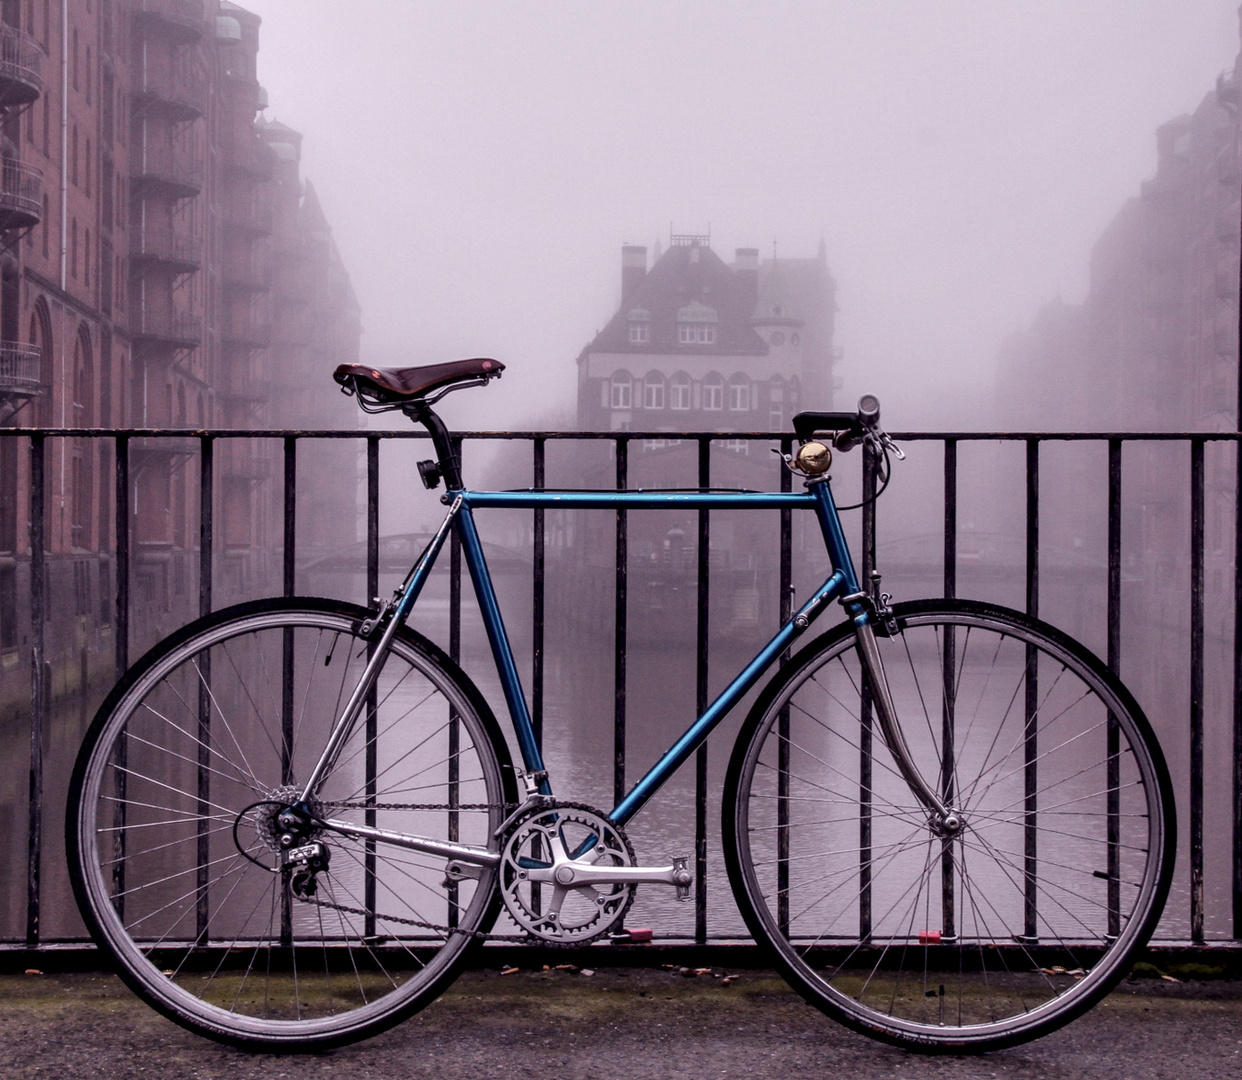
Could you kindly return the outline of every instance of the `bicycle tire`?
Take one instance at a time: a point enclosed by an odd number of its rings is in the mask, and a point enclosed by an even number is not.
[[[723,816],[726,860],[738,905],[755,940],[767,945],[784,976],[806,1000],[858,1032],[919,1051],[993,1050],[1042,1036],[1084,1012],[1116,985],[1154,929],[1169,889],[1176,839],[1169,773],[1149,723],[1125,687],[1084,647],[1046,624],[1006,609],[970,601],[932,600],[895,605],[896,634],[877,635],[888,680],[914,762],[931,762],[928,782],[964,819],[957,835],[938,835],[885,745],[866,690],[852,624],[842,624],[809,644],[781,669],[757,700],[740,732],[728,769]]]
[[[90,932],[132,990],[171,1020],[208,1037],[253,1050],[306,1051],[352,1042],[386,1029],[432,1001],[455,976],[477,930],[488,929],[499,908],[493,868],[449,885],[445,859],[322,829],[311,835],[328,849],[330,863],[298,897],[282,864],[275,817],[324,750],[327,730],[355,685],[372,647],[359,631],[369,612],[348,603],[302,598],[244,603],[193,622],[150,651],[124,676],[99,709],[76,761],[67,816],[67,841],[74,892]],[[324,817],[494,848],[494,833],[516,795],[506,744],[485,700],[456,664],[423,637],[402,627],[395,636],[377,687],[320,789],[314,809]]]

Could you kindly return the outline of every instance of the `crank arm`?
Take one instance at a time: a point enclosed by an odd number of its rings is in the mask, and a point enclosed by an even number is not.
[[[572,862],[564,862],[551,867],[524,869],[528,881],[573,887],[615,885],[662,884],[684,889],[689,887],[693,880],[692,874],[685,864],[676,864],[665,867],[642,867],[598,866]]]
[[[499,853],[459,844],[406,834],[333,819],[315,822],[337,833],[459,861],[467,864],[485,867],[496,867],[502,859]]]

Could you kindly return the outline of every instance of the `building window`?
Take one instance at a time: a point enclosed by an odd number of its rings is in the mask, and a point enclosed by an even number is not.
[[[783,409],[776,407],[770,408],[769,419],[769,431],[782,431],[784,427],[784,418]]]
[[[684,373],[679,372],[673,376],[670,383],[669,406],[673,411],[688,411],[691,406],[691,382],[688,376]]]
[[[628,372],[616,372],[612,377],[610,385],[610,408],[615,409],[630,409],[632,405],[632,380]]]
[[[644,382],[643,393],[643,408],[650,410],[662,410],[665,406],[665,382],[663,376],[654,372],[648,374]]]
[[[702,387],[702,406],[704,410],[713,411],[719,411],[723,409],[724,399],[724,383],[721,376],[713,373],[704,379]]]
[[[681,323],[678,327],[678,338],[679,344],[702,344],[707,345],[714,344],[716,340],[716,325],[708,323]]]
[[[744,376],[738,375],[733,377],[729,385],[729,411],[749,411],[751,394],[750,380]]]
[[[632,344],[646,344],[650,342],[650,327],[649,318],[645,312],[630,314],[628,325],[628,341]]]

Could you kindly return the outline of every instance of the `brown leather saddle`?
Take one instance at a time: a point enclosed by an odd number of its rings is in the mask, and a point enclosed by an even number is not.
[[[347,394],[356,395],[364,408],[393,408],[427,402],[428,396],[434,394],[436,399],[451,390],[474,384],[481,384],[499,376],[506,365],[492,358],[472,358],[439,364],[404,368],[378,368],[360,364],[343,364],[337,367],[333,376]]]

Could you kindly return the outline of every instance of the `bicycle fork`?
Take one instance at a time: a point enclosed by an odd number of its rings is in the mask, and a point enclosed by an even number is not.
[[[940,837],[949,837],[957,834],[962,829],[962,820],[959,814],[945,803],[938,793],[929,785],[914,762],[898,718],[880,653],[873,624],[869,619],[855,617],[854,627],[859,650],[866,677],[871,690],[882,736],[903,778],[913,794],[928,812],[930,828]]]

